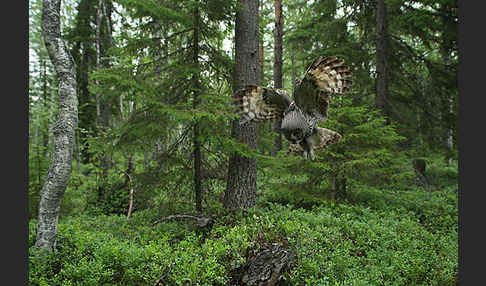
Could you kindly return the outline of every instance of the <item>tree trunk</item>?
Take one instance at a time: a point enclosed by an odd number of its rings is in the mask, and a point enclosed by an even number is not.
[[[242,6],[236,13],[235,38],[235,62],[233,91],[235,91],[249,84],[257,85],[259,78],[258,42],[259,38],[259,0],[239,0],[238,4]],[[228,169],[228,177],[224,200],[224,207],[231,209],[237,209],[241,208],[246,209],[256,204],[256,195],[257,163],[256,159],[242,156],[234,152],[230,157]],[[232,137],[254,149],[257,149],[257,127],[256,123],[250,123],[240,126],[237,119],[232,121]]]
[[[80,87],[80,92],[79,99],[81,108],[79,118],[80,127],[88,131],[94,131],[95,123],[95,110],[91,100],[91,95],[88,88],[88,84],[89,56],[89,50],[88,46],[85,42],[81,44],[84,46],[83,49],[81,63],[79,70],[78,80]],[[91,156],[89,152],[89,146],[83,144],[89,144],[86,142],[88,135],[84,132],[79,132],[80,141],[81,145],[84,145],[81,149],[82,158],[83,164],[88,164],[91,160]]]
[[[292,86],[292,93],[293,95],[295,91],[297,86],[297,75],[296,70],[295,57],[294,52],[291,52],[291,68]]]
[[[454,149],[453,141],[453,137],[452,118],[454,113],[453,94],[445,87],[443,87],[444,96],[446,108],[446,115],[443,117],[447,118],[446,123],[446,145],[447,151],[446,158],[448,166],[452,166],[452,160]],[[445,31],[442,35],[441,48],[441,53],[444,64],[447,70],[451,64],[451,60],[450,55],[452,49],[452,45],[445,35]],[[449,29],[451,25],[453,25],[450,21],[445,15],[447,15],[447,5],[443,4],[441,10],[443,15],[441,20],[443,26],[445,30]]]
[[[53,87],[51,90],[50,108],[49,113],[49,117],[48,121],[49,125],[48,132],[48,142],[49,154],[49,158],[52,158],[53,138],[52,130],[53,128],[53,118],[54,114],[55,98],[55,90]]]
[[[88,91],[89,71],[94,61],[93,55],[91,52],[91,48],[94,43],[92,38],[94,30],[91,25],[91,19],[97,10],[91,8],[92,4],[92,0],[80,0],[77,8],[76,25],[73,30],[74,35],[78,39],[71,53],[76,60],[77,65],[76,69],[78,90],[79,105],[80,107],[78,115],[79,119],[78,123],[81,130],[85,130],[89,132],[95,131],[96,107],[94,103],[92,94]],[[78,132],[80,149],[83,164],[87,164],[91,161],[87,139],[89,133],[85,132]]]
[[[197,119],[194,125],[193,134],[193,146],[194,168],[194,183],[196,203],[196,211],[201,214],[202,211],[201,200],[201,144],[199,140],[199,123]],[[197,6],[196,6],[193,13],[194,20],[193,49],[193,63],[196,68],[196,71],[193,76],[194,88],[193,108],[195,111],[199,102],[198,95],[201,89],[199,79],[199,35],[199,10]],[[199,3],[195,3],[198,5]]]
[[[49,100],[48,99],[48,86],[47,69],[47,65],[46,61],[42,61],[43,63],[43,92],[42,103],[43,109],[47,109]],[[42,139],[43,147],[42,152],[44,156],[49,154],[48,150],[49,150],[48,132],[42,132]],[[47,130],[49,127],[49,122],[47,125]]]
[[[375,105],[380,110],[382,115],[386,118],[386,124],[389,123],[387,103],[386,102],[388,94],[388,65],[387,61],[388,47],[388,41],[386,7],[385,0],[377,0],[376,17],[376,70],[377,74],[376,79],[376,92]]]
[[[98,4],[96,20],[96,41],[95,39],[96,47],[96,70],[100,70],[101,68],[100,57],[101,59],[101,28],[102,14],[102,10],[103,0],[98,0]],[[97,128],[100,124],[101,118],[100,93],[96,93],[96,116]],[[100,81],[96,80],[96,85],[99,86],[99,82]]]
[[[61,0],[44,0],[42,14],[42,32],[49,56],[52,62],[59,80],[59,110],[57,120],[53,129],[54,141],[54,147],[53,156],[45,182],[40,195],[40,199],[36,241],[35,247],[50,252],[55,248],[57,233],[58,220],[61,204],[61,200],[71,175],[73,146],[78,117],[78,108],[76,78],[74,62],[64,41],[61,37],[60,24],[60,14]]]
[[[33,122],[35,122],[34,141],[34,144],[37,156],[37,172],[38,176],[37,178],[39,187],[41,184],[41,176],[42,172],[41,167],[41,160],[42,156],[40,151],[39,140],[40,118],[40,111],[41,110],[37,111],[37,119]]]
[[[79,131],[77,132],[75,132],[75,144],[74,149],[76,161],[76,169],[78,174],[80,174],[81,167],[80,166],[81,161],[80,148],[80,140]]]
[[[275,14],[275,18],[274,41],[274,70],[273,74],[274,80],[274,87],[279,89],[283,88],[282,72],[283,58],[282,60],[283,49],[282,45],[283,27],[282,4],[282,0],[274,0]],[[272,156],[276,156],[276,153],[282,149],[282,133],[280,133],[274,137],[275,143],[274,150],[272,150]],[[277,125],[281,122],[276,122]],[[278,126],[274,126],[274,129]]]
[[[333,180],[332,185],[333,193],[333,197],[343,199],[347,197],[347,191],[346,178],[342,175],[341,175],[337,173],[333,174]]]

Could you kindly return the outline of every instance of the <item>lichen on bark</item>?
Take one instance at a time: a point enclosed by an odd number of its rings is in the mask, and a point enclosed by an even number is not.
[[[72,165],[72,155],[78,116],[78,107],[76,77],[74,62],[64,41],[61,36],[60,25],[60,12],[61,0],[43,0],[42,25],[42,32],[49,56],[54,66],[59,82],[59,108],[58,117],[52,129],[54,145],[51,164],[42,189],[40,193],[40,198],[35,247],[49,252],[55,249],[56,242],[58,221],[61,205],[61,201],[71,174]]]

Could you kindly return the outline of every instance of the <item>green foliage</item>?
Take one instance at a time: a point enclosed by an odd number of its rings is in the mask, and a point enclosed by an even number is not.
[[[286,155],[285,147],[275,158],[268,155],[274,148],[275,134],[269,124],[259,126],[258,151],[231,139],[231,121],[236,118],[229,108],[229,98],[232,93],[233,51],[229,51],[234,31],[233,18],[238,5],[233,1],[144,1],[127,0],[105,1],[113,23],[112,43],[108,43],[107,19],[102,20],[101,69],[96,68],[95,30],[97,3],[83,0],[78,2],[76,19],[70,16],[75,3],[68,1],[64,12],[67,23],[63,29],[77,66],[79,101],[79,150],[75,147],[71,179],[63,197],[56,250],[46,257],[34,249],[39,196],[49,165],[48,129],[51,123],[49,93],[56,84],[40,34],[40,1],[31,1],[30,41],[39,62],[31,62],[29,91],[29,285],[153,285],[159,278],[164,285],[228,285],[233,270],[241,266],[255,250],[273,242],[286,242],[298,253],[299,258],[285,278],[289,285],[455,285],[457,277],[458,221],[457,150],[449,150],[444,143],[449,129],[456,133],[457,79],[457,10],[452,1],[386,1],[388,12],[390,80],[389,84],[390,126],[373,108],[375,96],[375,8],[370,1],[284,1],[284,88],[291,92],[293,68],[299,78],[309,63],[318,55],[343,57],[353,70],[353,90],[345,96],[332,99],[328,121],[320,125],[344,135],[340,142],[317,154],[314,163]],[[234,152],[258,159],[259,206],[247,213],[228,214],[222,207],[228,156]],[[197,122],[202,153],[203,211],[217,219],[211,230],[200,231],[189,221],[148,224],[161,217],[181,213],[194,214],[193,130]],[[264,47],[264,85],[271,85],[273,60],[273,2],[263,1],[260,26]],[[199,66],[193,65],[193,12],[197,4],[200,13]],[[428,186],[424,186],[413,170],[412,159],[425,159]],[[127,220],[129,187],[134,188],[134,214]],[[101,115],[96,114],[96,96],[101,102]],[[196,89],[194,83],[196,74],[202,87]],[[444,157],[454,159],[449,167]],[[129,157],[133,168],[128,168]]]
[[[161,223],[153,227],[147,225],[159,215],[149,210],[138,212],[128,221],[122,216],[81,216],[65,218],[60,221],[57,249],[47,257],[42,257],[32,248],[35,241],[35,219],[29,222],[29,280],[31,285],[153,285],[160,277],[165,285],[227,285],[231,271],[241,266],[252,252],[269,243],[284,242],[297,251],[298,259],[286,277],[288,285],[454,285],[457,274],[457,195],[452,191],[431,194],[427,192],[394,193],[362,188],[353,193],[352,205],[325,201],[309,210],[276,204],[267,204],[251,210],[246,214],[226,214],[219,212],[216,223],[206,235],[194,230],[191,222],[177,222]]]
[[[283,188],[290,191],[317,193],[322,193],[326,191],[341,192],[341,196],[346,197],[346,190],[339,190],[339,184],[346,180],[354,178],[362,183],[376,186],[393,183],[401,173],[400,164],[404,156],[397,147],[399,142],[405,139],[398,135],[393,125],[385,125],[384,120],[377,112],[365,106],[353,106],[351,100],[343,97],[334,99],[331,104],[329,120],[325,122],[322,126],[338,132],[343,136],[337,144],[331,145],[328,149],[318,152],[315,161],[305,161],[297,157],[287,157],[282,154],[278,159],[279,165],[268,163],[269,172],[280,175],[269,184],[276,190]],[[283,176],[283,172],[293,174],[289,176]],[[300,178],[296,180],[296,176]]]

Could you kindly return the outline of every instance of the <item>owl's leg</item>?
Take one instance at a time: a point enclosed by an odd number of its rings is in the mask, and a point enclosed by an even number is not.
[[[304,150],[303,155],[304,159],[308,159],[309,155],[311,157],[309,158],[313,161],[315,160],[315,156],[313,140],[312,141],[310,137],[308,137],[301,142],[301,146],[303,149]]]
[[[304,149],[303,153],[303,157],[306,161],[308,157],[308,152]]]
[[[315,151],[314,149],[318,144],[319,139],[318,136],[316,129],[315,129],[312,135],[307,137],[301,142],[301,146],[304,150],[304,158],[307,159],[310,155],[310,158],[313,162],[315,159]]]
[[[315,155],[314,150],[312,145],[309,152],[311,160],[314,161],[315,159]]]

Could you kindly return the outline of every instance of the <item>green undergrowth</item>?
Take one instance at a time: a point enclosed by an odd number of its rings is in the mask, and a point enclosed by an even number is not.
[[[47,259],[34,250],[36,220],[30,220],[30,234],[29,277],[30,285],[153,285],[159,280],[165,285],[228,285],[232,271],[244,263],[251,252],[267,244],[277,242],[286,243],[298,253],[298,258],[285,278],[285,285],[456,285],[458,249],[457,218],[457,195],[452,188],[436,193],[421,191],[396,194],[365,188],[353,192],[348,201],[338,202],[321,199],[319,204],[305,208],[266,202],[244,214],[213,214],[217,221],[210,230],[200,231],[189,221],[162,223],[152,226],[148,225],[160,214],[150,210],[136,212],[130,220],[122,216],[77,216],[61,218],[56,249]]]

